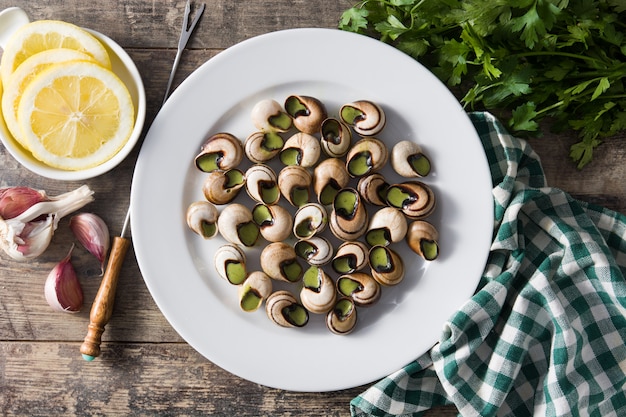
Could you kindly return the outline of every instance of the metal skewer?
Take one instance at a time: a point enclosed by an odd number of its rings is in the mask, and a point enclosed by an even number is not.
[[[164,96],[163,105],[168,98],[175,74],[177,70],[182,53],[194,29],[203,13],[205,8],[205,4],[202,4],[196,15],[189,26],[190,1],[188,0],[186,4],[182,28],[178,43],[177,51]]]
[[[105,272],[91,309],[90,316],[90,321],[87,334],[81,346],[80,351],[85,360],[91,361],[100,355],[101,338],[106,326],[112,315],[116,289],[120,271],[130,244],[130,216],[131,210],[129,206],[119,237],[114,237]],[[187,0],[181,33],[179,39],[177,52],[165,92],[163,105],[168,98],[172,83],[183,51],[205,8],[205,4],[202,4],[193,20],[189,26],[190,0]]]

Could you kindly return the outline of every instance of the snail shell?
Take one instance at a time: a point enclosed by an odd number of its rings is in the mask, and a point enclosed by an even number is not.
[[[246,171],[246,190],[251,198],[260,203],[269,204],[269,205],[276,204],[280,198],[280,193],[275,172],[268,166],[263,164],[262,164],[255,164]]]
[[[197,168],[204,172],[211,172],[217,170],[228,170],[237,167],[243,158],[244,152],[243,146],[241,141],[230,133],[221,132],[213,135],[208,138],[201,147],[200,152],[195,158],[194,162]]]
[[[308,133],[298,132],[289,138],[285,143],[279,155],[280,160],[286,165],[298,165],[304,167],[313,167],[319,160],[321,153],[321,149],[320,140]]]
[[[334,271],[340,274],[349,274],[360,270],[366,266],[368,262],[368,253],[369,251],[367,247],[364,243],[357,241],[349,241],[341,244],[337,250],[331,264]]]
[[[375,103],[367,100],[359,100],[345,105],[341,107],[340,112],[341,117],[344,122],[352,126],[357,133],[363,136],[373,136],[379,133],[385,127],[386,121],[386,117],[382,107]]]
[[[436,228],[429,222],[422,220],[416,220],[409,225],[406,240],[410,248],[416,253],[421,256],[426,260],[431,261],[436,259],[439,255],[439,246],[438,244],[439,234]]]
[[[291,293],[285,290],[280,290],[273,293],[267,298],[265,310],[268,317],[271,321],[280,326],[289,328],[294,327],[303,327],[308,323],[309,317],[308,312],[303,305],[301,305]]]
[[[381,289],[380,285],[371,275],[361,272],[354,272],[356,273],[342,275],[337,279],[336,284],[337,291],[342,295],[351,298],[357,306],[370,306],[378,301],[381,295]]]
[[[300,131],[305,133],[312,134],[319,132],[323,121],[327,118],[327,112],[323,103],[319,100],[313,97],[296,95],[290,95],[285,101],[284,107],[287,113],[292,117],[294,126]]]
[[[406,235],[408,227],[406,219],[403,213],[399,210],[393,207],[385,207],[376,212],[372,217],[367,231],[365,235],[366,242],[371,246],[382,245],[386,246],[390,244],[402,241]]]
[[[276,132],[269,132],[257,131],[248,136],[244,145],[244,151],[249,160],[255,163],[264,163],[270,160],[280,153],[284,145],[284,139]]]
[[[273,242],[265,247],[262,251],[260,257],[261,269],[271,278],[281,281],[292,282],[296,282],[302,277],[303,269],[299,263],[293,247],[283,242]]]
[[[346,155],[346,168],[351,177],[361,177],[380,170],[385,166],[388,160],[388,150],[385,144],[381,140],[371,137],[360,139],[356,142]]]
[[[291,214],[283,207],[279,205],[275,205],[257,204],[252,210],[253,220],[259,227],[261,235],[269,242],[280,242],[285,240],[290,236],[293,225],[293,219]]]
[[[325,205],[331,205],[337,192],[348,185],[350,178],[343,161],[337,158],[329,158],[318,164],[314,170],[313,177],[313,188],[320,204]]]
[[[326,320],[327,328],[333,333],[339,335],[346,335],[353,331],[356,326],[357,320],[357,310],[354,302],[351,298],[343,297],[337,300],[333,308],[327,313]]]
[[[238,285],[244,282],[247,277],[246,260],[245,254],[239,246],[232,244],[227,244],[219,247],[214,256],[215,267],[218,275],[233,285]]]
[[[291,128],[292,124],[292,119],[283,109],[277,101],[270,99],[265,99],[256,103],[251,112],[251,118],[254,125],[258,130],[265,132],[285,132]]]
[[[380,284],[386,286],[391,286],[396,285],[401,282],[405,274],[403,261],[398,254],[388,247],[384,246],[374,246],[369,253],[369,264],[371,269],[372,277]]]
[[[226,171],[218,170],[209,173],[203,183],[202,191],[206,199],[213,204],[221,205],[229,203],[238,195],[240,191],[245,185],[245,176],[243,172],[236,168],[234,168]]]
[[[435,196],[431,188],[427,185],[418,181],[409,181],[398,184],[391,185],[387,191],[387,203],[391,206],[401,210],[407,217],[414,219],[420,219],[428,216],[435,210]]]
[[[389,185],[382,174],[378,173],[374,173],[360,178],[357,185],[357,189],[363,199],[368,203],[378,206],[387,206],[386,196]]]
[[[188,208],[186,214],[186,221],[189,228],[196,233],[206,239],[208,239],[214,236],[218,233],[218,227],[217,223],[219,215],[217,208],[211,203],[207,201],[198,201],[191,204]]]
[[[391,164],[396,173],[404,177],[425,177],[431,172],[431,164],[430,160],[422,151],[421,147],[417,143],[406,140],[396,143],[394,146],[391,153]]]
[[[218,227],[222,236],[231,243],[247,247],[251,247],[255,245],[259,236],[259,227],[254,223],[251,211],[244,205],[237,203],[232,203],[224,207],[218,219]]]
[[[328,222],[328,218],[326,210],[322,205],[314,203],[309,203],[300,207],[295,214],[293,222],[293,232],[297,239],[308,239],[323,231],[325,229]]]
[[[327,239],[319,236],[315,236],[305,240],[301,240],[296,243],[294,248],[296,255],[306,260],[309,264],[318,266],[327,264],[333,258],[333,247]]]
[[[252,312],[257,310],[272,292],[272,283],[270,278],[264,273],[260,271],[253,271],[243,283],[243,284],[238,287],[239,305],[242,310],[248,312]]]
[[[351,145],[352,139],[352,132],[349,126],[340,120],[333,118],[328,118],[321,124],[321,136],[320,141],[322,149],[330,158],[340,158],[346,155]]]
[[[278,183],[280,191],[284,198],[292,205],[296,207],[302,206],[310,201],[310,186],[313,178],[307,169],[296,165],[284,167],[279,173],[278,178]]]
[[[329,224],[332,232],[336,237],[344,241],[355,240],[364,234],[366,230],[368,222],[368,216],[367,211],[357,191],[351,188],[345,188],[338,192],[333,202],[333,208],[331,212]]]
[[[304,272],[303,279],[303,287],[300,293],[300,299],[305,308],[309,311],[316,314],[321,314],[326,313],[333,307],[336,300],[336,293],[334,281],[318,266],[311,266]]]

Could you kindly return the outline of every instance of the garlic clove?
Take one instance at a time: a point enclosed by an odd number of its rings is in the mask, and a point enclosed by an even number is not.
[[[48,218],[42,221],[25,223],[21,233],[16,238],[17,246],[16,251],[19,255],[26,259],[32,258],[42,253],[49,245],[53,235],[53,223],[51,218]]]
[[[93,213],[79,213],[70,218],[69,226],[77,240],[93,255],[100,261],[102,274],[104,272],[104,266],[110,245],[110,236],[108,227],[102,218]]]
[[[46,300],[51,307],[57,311],[75,313],[81,310],[84,298],[82,288],[78,279],[75,271],[71,263],[71,256],[74,246],[73,244],[70,250],[66,257],[57,264],[50,272],[46,280],[44,288],[44,292]]]
[[[0,217],[3,219],[11,219],[18,216],[35,204],[44,201],[48,200],[45,192],[36,190],[28,187],[23,187],[19,186],[0,189]]]

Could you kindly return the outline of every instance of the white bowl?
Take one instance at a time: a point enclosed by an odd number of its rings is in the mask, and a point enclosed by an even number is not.
[[[7,150],[21,165],[34,173],[51,179],[71,181],[76,181],[96,177],[109,171],[115,167],[127,157],[137,143],[142,133],[146,111],[146,100],[144,86],[140,74],[131,58],[120,45],[108,37],[96,31],[85,29],[102,42],[110,56],[113,72],[124,82],[130,93],[135,109],[135,124],[129,140],[111,159],[97,166],[83,170],[71,171],[51,167],[38,160],[27,150],[22,147],[12,136],[8,130],[0,111],[0,139]]]

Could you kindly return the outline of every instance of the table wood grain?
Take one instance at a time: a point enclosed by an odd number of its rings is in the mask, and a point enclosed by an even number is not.
[[[82,248],[75,248],[73,261],[85,293],[86,307],[78,314],[53,313],[43,297],[43,285],[48,272],[66,254],[73,239],[66,220],[62,221],[49,249],[34,262],[15,262],[2,253],[0,271],[0,414],[7,415],[256,415],[349,416],[349,401],[369,385],[336,392],[298,393],[268,388],[233,376],[205,359],[182,340],[165,319],[153,301],[144,283],[131,247],[123,267],[116,297],[114,314],[104,334],[101,357],[92,362],[83,361],[78,350],[86,333],[90,306],[101,280],[98,262]],[[175,53],[185,1],[109,0],[86,2],[81,0],[21,1],[0,0],[0,10],[18,4],[34,19],[62,19],[104,33],[122,45],[136,63],[145,83],[148,105],[147,128],[159,109]],[[207,0],[206,11],[182,59],[174,84],[174,88],[203,63],[230,46],[254,36],[277,30],[300,27],[336,27],[342,11],[354,4],[352,0]],[[626,149],[623,135],[605,140],[591,165],[580,171],[567,159],[568,149],[575,139],[573,132],[553,134],[547,121],[543,126],[544,136],[530,141],[541,158],[549,184],[569,192],[576,198],[626,213]],[[41,178],[23,168],[0,145],[0,187],[27,186],[58,194],[87,183],[95,192],[96,201],[87,208],[104,218],[113,235],[120,232],[129,200],[132,175],[139,147],[116,169],[97,178],[80,182],[61,182]],[[427,416],[456,416],[453,406],[428,411]]]

